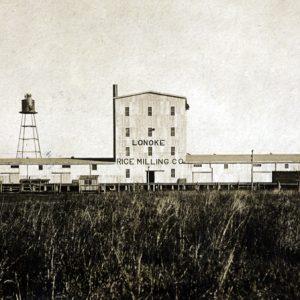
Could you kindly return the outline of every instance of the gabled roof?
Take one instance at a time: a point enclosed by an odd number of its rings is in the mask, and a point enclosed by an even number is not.
[[[251,163],[251,154],[228,154],[214,155],[216,154],[210,155],[196,155],[186,154],[186,162],[189,163],[247,163]],[[300,154],[254,154],[253,157],[253,163],[300,163]]]
[[[146,91],[144,92],[136,93],[132,94],[119,96],[115,97],[115,99],[125,98],[130,97],[137,96],[145,94],[155,94],[155,95],[171,97],[185,99],[186,101],[186,97],[182,96],[174,95],[166,93],[157,92],[153,91]]]
[[[163,93],[152,91],[144,91],[146,92],[142,92],[133,94],[126,95],[115,97],[113,98],[116,99],[128,98],[131,97],[138,96],[146,94],[152,94],[161,96],[165,96],[170,97],[177,98],[185,100],[185,107],[187,111],[189,108],[189,104],[187,102],[187,98],[183,96],[169,94],[167,93]]]

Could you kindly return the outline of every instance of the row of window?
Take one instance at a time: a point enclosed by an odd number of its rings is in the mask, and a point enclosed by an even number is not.
[[[130,169],[126,169],[125,172],[125,174],[126,178],[130,178]],[[175,169],[171,169],[171,178],[175,178]]]
[[[92,164],[91,167],[92,165],[92,170],[97,170],[97,164]],[[62,168],[71,168],[71,165],[62,165]],[[17,168],[18,170],[19,166],[20,165],[11,165],[11,168]],[[38,169],[41,170],[43,170],[43,165],[38,165]]]
[[[171,116],[175,116],[175,106],[171,106],[170,109],[170,114]],[[125,116],[129,116],[130,114],[130,109],[129,107],[125,107]],[[148,116],[152,116],[152,107],[148,107],[147,114],[148,112]]]
[[[155,131],[155,128],[148,128],[148,137],[152,137],[153,135],[153,131]],[[130,137],[130,128],[125,128],[125,135],[126,137]],[[171,136],[175,136],[175,127],[171,127],[170,130],[170,134]]]
[[[125,154],[126,156],[130,156],[130,147],[126,147],[125,150]],[[152,147],[148,147],[148,156],[152,156],[153,152],[153,148]],[[176,150],[174,146],[172,146],[171,149],[171,155],[174,156],[175,154],[175,150]]]
[[[153,151],[152,147],[148,147],[148,156],[152,156]],[[125,152],[126,152],[126,156],[130,156],[130,147],[126,147]],[[171,154],[172,156],[175,155],[175,150],[176,150],[174,146],[172,146],[171,149]],[[91,164],[92,170],[97,170],[97,164]],[[256,163],[252,165],[255,167],[261,167],[262,165],[263,164],[258,164]],[[71,168],[71,165],[62,165],[62,168]],[[202,164],[194,164],[194,167],[202,167]],[[19,165],[11,165],[11,168],[19,168]],[[43,170],[43,165],[38,165],[38,169],[41,170]],[[289,168],[289,164],[287,163],[284,165],[285,169],[287,169]],[[224,164],[224,169],[228,169],[228,164]]]
[[[262,165],[263,164],[255,163],[252,165],[255,167],[261,167]],[[287,162],[284,166],[286,170],[287,169],[289,168],[289,164]],[[194,167],[202,167],[202,164],[194,164]],[[228,169],[228,164],[224,164],[224,169]]]

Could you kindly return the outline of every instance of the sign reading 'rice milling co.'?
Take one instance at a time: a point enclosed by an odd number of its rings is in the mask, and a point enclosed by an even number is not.
[[[116,161],[118,165],[162,165],[167,165],[171,164],[175,165],[178,164],[182,164],[184,163],[183,159],[179,158],[181,159],[172,158],[174,159],[163,159],[145,158],[118,158]]]

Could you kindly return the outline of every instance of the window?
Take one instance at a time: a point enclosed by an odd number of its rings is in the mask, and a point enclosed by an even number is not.
[[[202,167],[202,164],[194,164],[194,167]]]
[[[152,116],[152,107],[148,107],[148,116]]]
[[[38,168],[38,170],[43,170],[43,165],[39,165]]]
[[[173,145],[171,148],[171,155],[175,155],[175,147]]]
[[[171,178],[175,178],[175,169],[171,169]]]
[[[224,169],[228,169],[228,164],[224,164]]]
[[[255,167],[261,167],[261,164],[256,163],[252,165]]]
[[[152,128],[148,128],[148,137],[152,137],[152,133],[153,129]]]
[[[125,152],[126,152],[126,156],[130,156],[130,148],[128,147],[126,147]]]
[[[129,107],[125,107],[125,116],[129,116]]]
[[[11,168],[19,168],[19,165],[11,165]]]
[[[285,165],[285,169],[288,169],[289,168],[289,164],[287,162]]]
[[[175,127],[171,127],[171,136],[175,136]]]
[[[148,156],[152,156],[152,147],[148,147]]]
[[[171,116],[175,116],[175,106],[171,106],[171,111],[170,112]]]
[[[90,179],[85,179],[84,181],[84,185],[92,185],[92,180]]]
[[[130,169],[126,169],[126,178],[130,178]]]
[[[125,135],[126,137],[130,137],[130,128],[126,128],[125,131]]]
[[[62,168],[71,168],[71,166],[69,165],[62,165]]]
[[[93,171],[97,170],[97,164],[92,164],[92,170],[95,170]]]

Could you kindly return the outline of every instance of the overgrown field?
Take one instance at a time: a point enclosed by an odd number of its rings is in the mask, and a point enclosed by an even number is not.
[[[283,193],[218,192],[202,193],[191,192],[181,193],[150,193],[85,195],[0,195],[0,297],[7,299],[181,299],[300,299],[299,281],[300,275],[300,195]]]

